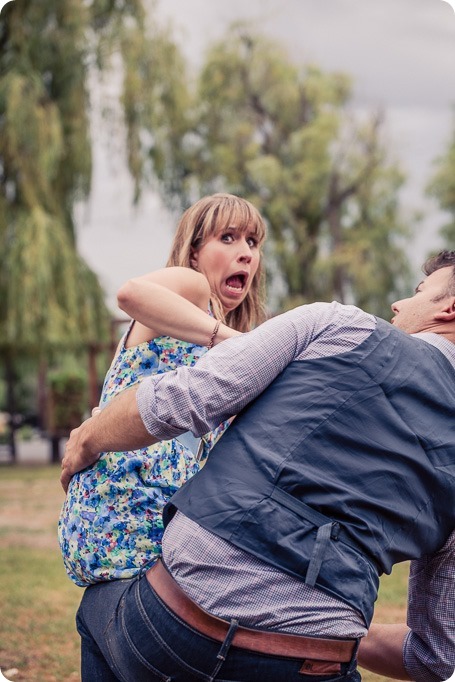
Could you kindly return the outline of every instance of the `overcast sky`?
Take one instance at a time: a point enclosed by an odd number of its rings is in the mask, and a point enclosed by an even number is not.
[[[161,0],[158,5],[159,17],[172,23],[176,37],[189,60],[198,68],[209,43],[221,37],[231,22],[239,19],[252,20],[256,28],[286,45],[292,59],[298,64],[315,63],[327,71],[343,71],[351,75],[354,89],[353,106],[360,110],[385,109],[388,146],[398,159],[409,178],[401,199],[406,211],[423,210],[426,218],[416,231],[411,257],[417,271],[428,250],[437,242],[437,231],[445,218],[424,195],[425,186],[432,173],[434,159],[443,152],[451,133],[455,100],[455,12],[445,0],[231,0]],[[118,155],[108,155],[102,143],[103,135],[99,133],[96,147],[92,199],[79,218],[79,247],[84,256],[99,275],[112,305],[117,288],[129,277],[163,266],[171,243],[174,219],[165,212],[156,196],[147,193],[139,207],[131,208],[132,187]]]

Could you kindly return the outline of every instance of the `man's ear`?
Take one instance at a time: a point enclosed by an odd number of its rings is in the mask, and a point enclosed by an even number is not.
[[[434,315],[435,319],[444,322],[450,322],[455,320],[455,297],[450,297],[448,302],[440,312]]]

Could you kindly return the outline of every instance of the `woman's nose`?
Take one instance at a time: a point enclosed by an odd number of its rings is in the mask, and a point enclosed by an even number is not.
[[[250,262],[252,258],[252,253],[250,245],[245,241],[247,240],[243,240],[241,243],[238,255],[238,260],[246,262]]]

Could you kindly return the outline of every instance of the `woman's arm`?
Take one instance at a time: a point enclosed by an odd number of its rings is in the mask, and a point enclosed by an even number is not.
[[[215,321],[207,313],[210,296],[210,286],[205,276],[189,268],[179,267],[168,267],[128,281],[120,288],[117,297],[119,307],[136,321],[130,333],[127,345],[131,346],[158,336],[167,335],[200,345],[208,345],[215,326]],[[214,340],[214,345],[223,340],[239,333],[225,325],[221,324]]]

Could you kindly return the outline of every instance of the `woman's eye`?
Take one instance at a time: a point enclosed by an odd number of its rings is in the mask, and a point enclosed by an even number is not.
[[[257,246],[257,242],[256,238],[251,237],[247,239],[247,242],[250,247],[253,248]]]
[[[232,234],[228,233],[227,234],[223,234],[221,237],[221,240],[227,243],[231,243],[232,242],[234,238]]]

